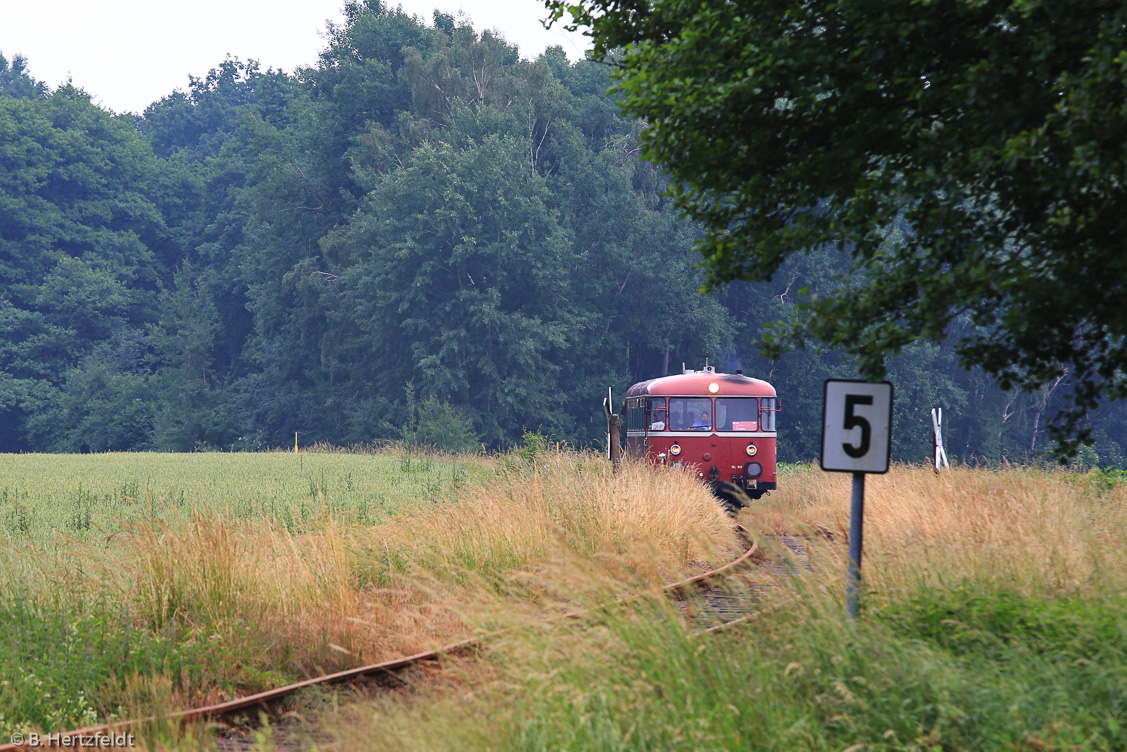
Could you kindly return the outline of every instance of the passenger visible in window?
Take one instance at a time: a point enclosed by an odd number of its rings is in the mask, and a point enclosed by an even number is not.
[[[711,427],[711,420],[708,412],[702,412],[700,418],[692,424],[691,429],[694,430],[709,430]]]

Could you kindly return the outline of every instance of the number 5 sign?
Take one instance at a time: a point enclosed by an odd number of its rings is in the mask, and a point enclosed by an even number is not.
[[[886,473],[889,469],[893,386],[889,382],[873,383],[860,381],[826,380],[825,385],[821,466],[825,471],[845,471],[853,474],[849,545],[849,561],[847,587],[847,613],[851,620],[859,614],[864,500],[864,481],[866,473]]]
[[[825,385],[821,463],[822,470],[861,473],[886,473],[889,469],[893,386],[887,382],[877,383],[843,380],[826,380]]]

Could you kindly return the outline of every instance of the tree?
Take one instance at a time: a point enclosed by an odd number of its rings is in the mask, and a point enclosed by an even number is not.
[[[103,362],[95,362],[82,368],[71,369],[60,393],[47,408],[36,413],[28,421],[28,432],[38,447],[61,452],[93,452],[139,450],[148,448],[152,437],[153,423],[151,394],[144,378],[136,373],[122,372]]]
[[[172,288],[160,296],[161,318],[151,331],[150,339],[163,364],[152,380],[157,392],[154,442],[158,448],[186,452],[197,446],[223,446],[230,443],[233,431],[213,369],[216,336],[220,320],[216,307],[190,263],[186,262],[174,276]]]
[[[849,250],[854,264],[835,291],[803,300],[795,324],[766,343],[773,354],[810,336],[856,355],[862,372],[875,379],[885,375],[885,358],[917,340],[941,341],[962,313],[976,325],[964,329],[954,346],[963,367],[980,366],[1004,386],[1035,390],[1068,374],[1068,394],[1051,426],[1057,438],[1086,434],[1080,421],[1100,399],[1127,397],[1127,256],[1122,239],[1127,231],[1127,156],[1122,137],[1127,125],[1127,5],[1110,2],[1063,4],[1042,0],[773,2],[686,3],[675,0],[546,0],[556,21],[569,13],[574,24],[590,26],[598,54],[617,49],[617,87],[626,111],[648,122],[642,137],[645,155],[670,171],[676,204],[708,230],[698,245],[712,288],[736,279],[768,280],[791,254],[834,245]]]
[[[360,323],[363,334],[355,341],[367,350],[378,367],[372,379],[383,384],[385,394],[412,380],[421,392],[473,412],[481,436],[492,443],[502,440],[510,427],[522,421],[554,431],[569,430],[555,396],[570,339],[583,322],[570,297],[568,282],[574,267],[566,234],[547,205],[548,195],[542,178],[530,171],[527,144],[519,139],[488,135],[481,142],[426,144],[415,149],[406,168],[388,174],[369,194],[367,202],[347,228],[323,241],[326,255],[343,266],[340,278],[353,320]]]
[[[47,88],[45,84],[34,79],[26,70],[27,60],[23,55],[15,54],[10,62],[0,52],[0,96],[9,96],[19,98],[27,98],[44,99],[47,94]]]
[[[432,29],[373,0],[347,4],[344,25],[330,30],[329,45],[317,67],[299,72],[303,92],[291,101],[288,124],[245,115],[219,160],[241,158],[247,176],[230,217],[242,230],[197,256],[201,273],[221,262],[224,247],[233,248],[230,277],[244,285],[251,326],[239,359],[247,370],[229,382],[247,432],[278,443],[300,425],[304,437],[344,442],[400,436],[411,412],[402,398],[407,381],[417,386],[419,402],[472,418],[474,431],[491,447],[515,441],[525,429],[541,430],[563,440],[592,443],[602,437],[601,412],[591,409],[591,395],[660,373],[673,362],[700,363],[731,339],[727,316],[718,302],[695,294],[704,278],[692,265],[692,232],[660,194],[666,182],[660,171],[637,158],[637,124],[621,117],[606,93],[607,70],[594,62],[570,64],[558,48],[533,61],[522,61],[515,46],[439,13]],[[226,308],[210,283],[202,277],[221,313]]]
[[[251,110],[271,123],[283,124],[288,120],[287,108],[296,92],[293,80],[284,72],[272,70],[262,73],[256,60],[246,62],[229,56],[216,68],[211,69],[203,79],[189,75],[190,84],[188,93],[176,91],[149,105],[137,127],[147,136],[157,156],[166,157],[179,154],[192,161],[201,161],[218,156],[222,148],[239,126],[241,114],[246,110]]]
[[[155,318],[156,290],[163,272],[156,250],[167,248],[168,231],[159,208],[151,199],[159,170],[150,148],[137,133],[131,118],[118,117],[97,108],[83,91],[66,84],[48,95],[32,91],[24,96],[0,96],[0,424],[0,447],[7,451],[26,449],[26,421],[58,399],[69,383],[81,393],[93,394],[104,387],[120,395],[131,394],[134,386],[119,379],[84,380],[71,375],[72,369],[87,372],[86,359],[100,347],[110,352]],[[18,83],[22,66],[19,58],[13,65]]]

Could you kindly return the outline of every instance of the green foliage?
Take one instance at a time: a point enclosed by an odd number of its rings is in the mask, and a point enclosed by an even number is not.
[[[149,194],[157,171],[149,147],[139,136],[128,119],[116,117],[94,106],[87,95],[67,85],[43,97],[0,97],[0,269],[0,411],[6,428],[0,431],[0,449],[10,450],[26,446],[25,420],[48,409],[67,411],[67,406],[51,406],[70,373],[97,351],[109,351],[152,318],[156,302],[154,291],[161,270],[153,252],[162,247],[166,227]]]
[[[573,268],[562,231],[547,207],[543,181],[526,169],[527,157],[521,142],[487,136],[483,142],[458,149],[443,145],[418,147],[412,154],[410,163],[372,191],[364,210],[351,222],[347,239],[327,245],[329,253],[359,257],[340,278],[347,291],[355,290],[355,308],[363,320],[378,321],[400,333],[396,338],[372,337],[371,346],[385,378],[403,381],[414,379],[472,409],[491,443],[503,438],[504,428],[522,419],[556,421],[552,393],[576,319],[566,287]]]
[[[406,387],[407,420],[402,427],[402,438],[409,447],[422,448],[454,453],[465,453],[479,451],[481,444],[475,433],[472,419],[462,410],[431,395],[424,398],[421,403],[416,401],[414,386],[409,382]]]
[[[232,419],[224,414],[227,405],[215,383],[214,352],[220,319],[216,306],[188,262],[173,277],[173,289],[164,292],[161,297],[161,319],[151,332],[151,343],[161,357],[162,367],[152,380],[159,395],[154,418],[154,443],[157,448],[178,451],[188,451],[199,445],[224,445],[230,443],[233,432]]]
[[[1119,468],[1105,469],[1098,467],[1092,467],[1081,477],[1086,481],[1092,484],[1101,492],[1109,491],[1114,489],[1127,483],[1127,470]]]
[[[514,449],[513,453],[520,462],[527,467],[533,467],[547,446],[547,438],[539,431],[531,432],[526,430],[522,435],[523,445]]]
[[[189,92],[177,91],[148,106],[138,126],[152,144],[156,154],[163,157],[177,155],[188,160],[199,162],[219,156],[225,143],[231,139],[240,126],[241,120],[251,112],[271,122],[284,123],[288,106],[296,90],[286,73],[273,70],[263,73],[256,61],[243,62],[229,56],[203,78],[189,76]]]
[[[953,593],[922,590],[873,619],[847,625],[840,610],[823,601],[809,609],[784,607],[727,634],[689,637],[680,614],[662,605],[599,613],[586,628],[587,649],[562,656],[560,649],[543,649],[521,685],[502,701],[518,704],[505,725],[491,733],[497,748],[530,750],[637,749],[836,750],[865,747],[884,749],[1120,749],[1127,741],[1120,708],[1127,699],[1127,656],[1122,647],[1127,611],[1121,598],[1084,600],[1022,597],[1005,590]]]
[[[690,233],[658,197],[665,181],[636,158],[633,124],[614,116],[605,94],[605,75],[593,64],[570,65],[557,55],[526,63],[503,41],[446,18],[431,30],[377,3],[350,4],[317,67],[303,72],[309,98],[295,101],[285,130],[257,121],[238,136],[254,154],[253,183],[242,197],[249,214],[245,243],[237,250],[254,327],[244,351],[252,371],[234,386],[254,427],[280,443],[294,421],[313,426],[338,442],[399,435],[405,382],[470,416],[481,439],[495,448],[515,439],[522,425],[538,424],[557,435],[592,441],[601,429],[586,401],[609,382],[621,387],[678,357],[702,360],[731,336],[723,307],[695,294],[703,278],[690,266]],[[590,123],[576,113],[598,115]]]
[[[500,474],[525,474],[536,472],[543,454],[548,447],[548,437],[539,431],[526,431],[522,435],[521,443],[513,447],[503,454],[499,455],[496,471]]]
[[[916,340],[940,342],[966,314],[975,326],[957,330],[955,350],[963,367],[979,366],[1003,385],[1033,391],[1067,376],[1067,399],[1058,405],[1050,430],[1069,447],[1086,434],[1085,413],[1102,398],[1127,397],[1127,322],[1118,303],[1127,268],[1121,242],[1127,215],[1122,178],[1125,159],[1118,133],[1127,130],[1127,58],[1122,35],[1127,9],[1102,1],[1072,8],[1045,1],[939,2],[736,3],[702,4],[547,0],[554,16],[590,26],[598,54],[617,48],[617,91],[627,112],[648,122],[641,139],[646,156],[671,172],[675,203],[708,229],[700,248],[712,287],[737,279],[768,280],[789,256],[834,245],[849,250],[853,263],[836,290],[803,299],[793,327],[765,342],[771,354],[811,337],[856,356],[862,373],[877,379],[886,374],[886,359]]]
[[[147,449],[153,438],[153,409],[150,389],[142,376],[119,372],[106,363],[93,363],[87,367],[71,371],[51,407],[31,417],[28,422],[28,433],[43,447],[53,451],[72,452],[99,452]]]
[[[17,54],[10,61],[0,52],[0,96],[5,96],[25,98],[44,98],[47,94],[47,88],[45,84],[32,78],[26,69],[27,61],[24,56]]]
[[[664,168],[641,160],[640,149],[668,132],[662,118],[630,121],[607,91],[614,68],[591,60],[570,63],[558,47],[525,61],[512,44],[440,12],[431,26],[375,0],[347,2],[343,22],[328,29],[322,55],[292,76],[232,58],[146,109],[143,118],[112,116],[71,85],[51,91],[28,76],[23,58],[0,59],[0,451],[237,448],[288,445],[297,429],[305,441],[343,444],[406,438],[456,448],[511,447],[530,424],[570,444],[596,446],[606,430],[598,402],[604,390],[711,362],[769,379],[783,396],[781,457],[807,460],[819,451],[821,381],[853,374],[896,335],[893,326],[841,343],[816,328],[846,326],[840,312],[808,318],[843,293],[858,307],[885,300],[862,292],[885,271],[911,288],[925,275],[896,259],[922,235],[905,214],[871,220],[882,241],[867,269],[854,269],[862,245],[825,246],[783,259],[776,240],[756,245],[755,280],[778,268],[772,281],[730,285],[720,296],[701,296],[707,276],[691,246],[710,226],[680,219]],[[945,323],[954,341],[905,344],[882,364],[897,386],[893,456],[918,461],[930,453],[929,409],[945,408],[952,459],[1033,460],[1052,447],[1046,431],[1085,376],[1076,368],[1028,393],[1001,388],[982,367],[964,373],[957,343],[994,335],[971,309]],[[804,118],[830,118],[844,91],[772,107],[753,127],[724,128],[684,144],[716,178],[763,164],[795,180],[792,195],[807,195],[805,182],[829,190],[849,158],[831,147],[858,132],[857,117],[823,143]],[[747,80],[778,74],[800,54],[826,56],[810,34],[786,39],[775,58],[750,72],[713,64],[754,25],[732,23],[689,42],[669,42],[686,54],[648,80],[657,92],[671,73],[706,59],[709,70],[675,101],[702,117],[741,108]],[[1126,404],[1088,412],[1085,424],[1096,444],[1084,466],[1127,467]],[[795,204],[784,233],[816,232],[820,215],[855,211],[843,193],[846,210],[829,201]],[[780,122],[789,142],[751,149],[741,142]],[[772,362],[753,344],[771,338],[806,347]],[[640,45],[616,59],[633,72],[632,61],[661,60],[664,48]],[[933,23],[930,13],[911,12],[911,35]],[[702,19],[743,11],[730,5],[698,9]],[[868,171],[857,182],[875,186],[894,172]],[[729,100],[708,90],[710,80],[731,83]],[[776,331],[767,323],[797,319],[811,326]],[[865,46],[841,71],[855,71],[871,49]],[[418,404],[404,404],[406,383],[418,387]],[[649,24],[672,12],[658,4]],[[915,53],[891,46],[897,60]]]
[[[1107,645],[1116,643],[1127,626],[1127,605],[1119,601],[1083,598],[1045,600],[1007,591],[968,585],[948,591],[929,590],[908,601],[879,610],[874,616],[902,636],[926,641],[956,655],[1003,662],[1017,659],[1027,652],[1061,662],[1098,659]]]
[[[0,672],[4,677],[4,692],[0,694],[0,734],[25,733],[32,728],[58,732],[95,725],[98,719],[125,712],[121,706],[104,704],[112,697],[126,698],[126,682],[133,677],[168,676],[176,685],[189,686],[200,679],[215,642],[183,640],[134,628],[130,615],[98,599],[91,605],[68,603],[64,597],[49,603],[5,589],[0,607]]]

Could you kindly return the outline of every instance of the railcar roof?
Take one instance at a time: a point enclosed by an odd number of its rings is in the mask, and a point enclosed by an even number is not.
[[[713,372],[697,372],[689,374],[681,374],[662,377],[634,384],[626,393],[626,397],[632,397],[650,395],[690,395],[713,396],[708,389],[710,383],[717,383],[720,387],[715,396],[776,396],[776,389],[766,381],[742,375]]]

